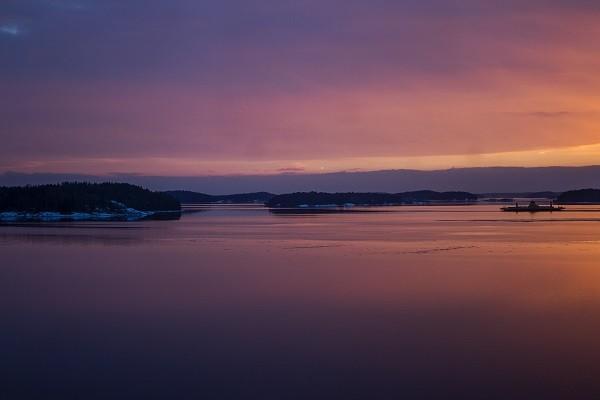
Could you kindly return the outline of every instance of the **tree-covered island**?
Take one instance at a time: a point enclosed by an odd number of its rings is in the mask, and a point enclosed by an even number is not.
[[[302,192],[278,195],[270,199],[266,204],[267,207],[305,207],[361,205],[370,206],[433,203],[447,203],[454,202],[467,203],[477,201],[477,196],[471,193],[458,191],[446,192],[439,192],[427,190],[409,192],[397,193],[358,193],[354,192],[338,193],[310,192]]]
[[[40,220],[73,219],[83,220],[88,219],[96,220],[107,219],[139,219],[166,212],[180,212],[180,203],[173,197],[161,192],[156,192],[134,185],[123,183],[94,183],[71,182],[67,183],[33,186],[11,187],[0,187],[0,220]]]

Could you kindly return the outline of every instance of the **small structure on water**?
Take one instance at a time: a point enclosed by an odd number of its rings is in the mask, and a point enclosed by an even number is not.
[[[534,201],[530,201],[527,206],[521,206],[517,203],[513,206],[505,207],[501,208],[502,211],[511,212],[545,212],[562,211],[566,208],[559,206],[554,206],[552,202],[548,205],[539,205]]]

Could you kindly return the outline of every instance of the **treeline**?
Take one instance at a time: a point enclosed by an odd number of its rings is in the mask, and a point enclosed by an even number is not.
[[[556,199],[562,192],[542,191],[540,192],[512,192],[490,193],[481,193],[477,194],[478,198],[497,199],[507,199],[511,200],[515,198],[523,198],[546,199]]]
[[[342,206],[347,204],[362,205],[386,205],[409,204],[429,202],[471,202],[477,200],[477,196],[471,193],[458,191],[446,192],[439,192],[425,190],[400,193],[357,193],[353,192],[343,193],[301,192],[274,196],[265,204],[269,207],[290,207],[328,205],[333,205]]]
[[[190,191],[180,190],[176,190],[174,191],[168,191],[164,192],[175,198],[182,203],[265,203],[275,196],[274,194],[266,192],[243,193],[239,194],[223,195],[212,195]]]
[[[74,182],[68,183],[18,187],[0,187],[0,211],[29,212],[57,212],[66,213],[79,212],[118,211],[125,207],[143,211],[171,211],[180,210],[180,203],[173,197],[161,192],[154,192],[134,185],[123,183],[87,183]]]

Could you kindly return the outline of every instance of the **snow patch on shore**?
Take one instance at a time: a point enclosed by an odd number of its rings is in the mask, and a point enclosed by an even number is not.
[[[0,212],[0,221],[42,221],[46,222],[57,221],[82,221],[87,220],[91,221],[122,220],[132,221],[141,219],[156,214],[152,211],[142,211],[131,208],[127,208],[116,212],[93,212],[89,213],[85,212],[64,213],[56,212],[39,212],[35,213],[27,212]]]

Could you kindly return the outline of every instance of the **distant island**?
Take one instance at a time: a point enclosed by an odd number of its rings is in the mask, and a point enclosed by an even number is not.
[[[73,182],[67,183],[33,186],[13,187],[0,187],[0,220],[109,220],[113,219],[134,220],[171,213],[171,216],[177,216],[181,209],[179,201],[167,194],[160,192],[154,192],[135,185],[123,183],[87,183]]]
[[[463,191],[453,191],[439,192],[431,190],[425,190],[394,193],[370,192],[300,192],[276,195],[268,192],[259,192],[223,195],[213,195],[183,190],[160,192],[125,183],[102,183],[66,182],[68,183],[13,187],[0,187],[0,221],[116,220],[165,219],[178,219],[181,214],[181,204],[260,204],[270,208],[275,212],[283,212],[287,209],[305,210],[310,209],[332,210],[336,208],[358,206],[383,206],[419,204],[460,204],[482,202],[507,202],[513,200],[507,196],[537,198],[554,198],[558,204],[600,204],[600,189],[590,189],[574,190],[561,193],[551,192],[497,193],[475,194]]]
[[[578,190],[573,190],[562,193],[557,199],[557,202],[563,204],[600,204],[600,189],[582,189]]]
[[[267,202],[276,195],[268,192],[259,192],[224,195],[212,195],[190,191],[182,190],[175,190],[163,192],[173,197],[183,204],[202,203],[216,203],[237,204],[250,203],[263,204]]]
[[[473,202],[477,201],[478,196],[473,193],[452,191],[453,192],[438,192],[427,190],[399,193],[357,193],[353,192],[339,193],[309,192],[299,192],[295,193],[278,195],[271,198],[265,205],[272,208],[293,207],[345,206],[362,205],[366,205],[371,206],[384,205],[419,204],[426,203]]]

